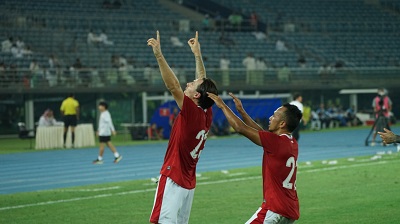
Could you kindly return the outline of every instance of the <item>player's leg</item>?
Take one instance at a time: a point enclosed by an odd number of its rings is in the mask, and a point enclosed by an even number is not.
[[[103,164],[103,157],[105,146],[105,142],[103,136],[99,136],[99,154],[97,159],[93,161],[93,164]]]
[[[263,224],[292,224],[296,221],[287,218],[279,214],[273,212],[269,210],[268,210],[265,217]]]
[[[68,129],[70,125],[70,123],[69,116],[67,115],[65,116],[64,117],[64,126],[63,141],[63,146],[65,149],[66,145],[66,141],[67,137]]]
[[[109,141],[106,142],[107,145],[113,153],[114,157],[115,157],[114,162],[114,163],[118,163],[122,158],[122,157],[118,152],[115,147],[112,143],[110,138],[109,136]]]
[[[183,224],[187,224],[189,220],[191,210],[194,196],[195,189],[191,189],[191,190],[184,189],[185,192],[186,190],[186,196],[183,200],[182,206],[179,211],[178,214],[178,223]]]
[[[178,185],[169,178],[163,175],[161,175],[159,180],[152,211],[150,218],[150,222],[152,223],[173,224],[177,224],[178,212],[182,205],[183,196],[182,191],[183,188]]]
[[[265,218],[267,210],[264,208],[260,207],[253,215],[245,224],[262,224]]]
[[[71,115],[71,135],[72,147],[74,147],[75,137],[75,128],[77,125],[77,118],[74,114],[72,117]]]

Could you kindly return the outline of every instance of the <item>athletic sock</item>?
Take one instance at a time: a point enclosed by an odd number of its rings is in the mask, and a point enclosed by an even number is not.
[[[103,157],[102,159],[102,156],[98,156],[98,160],[101,161],[102,161]]]
[[[118,158],[120,156],[118,152],[115,152],[114,154],[115,158]]]

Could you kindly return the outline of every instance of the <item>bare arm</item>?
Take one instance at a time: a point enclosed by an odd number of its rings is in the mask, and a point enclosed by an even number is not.
[[[259,131],[264,130],[259,124],[258,124],[248,115],[243,106],[240,99],[236,97],[233,93],[229,93],[230,96],[232,97],[235,104],[237,110],[240,114],[242,117],[244,123],[249,126]]]
[[[151,38],[147,41],[147,45],[152,47],[153,51],[158,63],[162,78],[167,88],[171,93],[177,103],[178,107],[182,108],[184,96],[184,94],[179,82],[176,76],[168,64],[161,51],[160,42],[160,38],[159,31],[157,31],[157,39]]]
[[[260,137],[259,136],[259,131],[256,129],[244,123],[240,118],[236,116],[228,106],[224,103],[220,97],[214,94],[210,93],[208,93],[208,97],[210,97],[216,104],[219,108],[221,108],[229,123],[237,132],[243,135],[256,144],[260,146],[262,146]]]
[[[195,57],[196,67],[196,79],[199,79],[206,78],[206,72],[202,57],[201,51],[200,44],[198,40],[198,31],[196,31],[196,33],[195,38],[193,38],[189,39],[188,44],[190,47]]]

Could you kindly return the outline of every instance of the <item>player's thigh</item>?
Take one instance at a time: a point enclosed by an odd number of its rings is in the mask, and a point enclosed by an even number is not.
[[[187,224],[189,220],[191,210],[194,196],[195,189],[191,189],[191,190],[184,189],[185,193],[184,192],[185,196],[183,199],[181,208],[179,209],[178,216],[178,223],[181,224]]]
[[[245,224],[262,224],[264,221],[267,210],[264,208],[260,207],[253,215]]]
[[[294,223],[294,220],[289,219],[281,215],[276,213],[269,210],[268,210],[266,214],[265,219],[263,223],[264,224],[290,224]]]
[[[177,184],[168,177],[167,177],[161,201],[161,205],[158,223],[168,224],[171,223],[177,223],[179,209],[181,208],[183,199],[185,195],[184,189],[185,190],[187,190]]]

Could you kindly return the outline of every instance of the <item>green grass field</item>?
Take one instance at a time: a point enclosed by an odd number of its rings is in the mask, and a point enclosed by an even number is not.
[[[368,157],[357,157],[354,162],[343,158],[334,165],[322,164],[320,160],[309,165],[301,163],[298,170],[297,187],[300,200],[301,217],[298,223],[336,223],[398,223],[400,219],[400,185],[398,176],[400,157],[398,153],[383,155],[381,159],[373,160]],[[156,185],[149,180],[132,181],[43,191],[8,195],[0,195],[0,223],[72,223],[76,224],[85,223],[147,223],[152,206]],[[203,224],[244,223],[256,210],[260,206],[262,198],[261,177],[260,167],[230,170],[228,174],[217,172],[202,173],[197,186],[190,220],[190,224]]]

